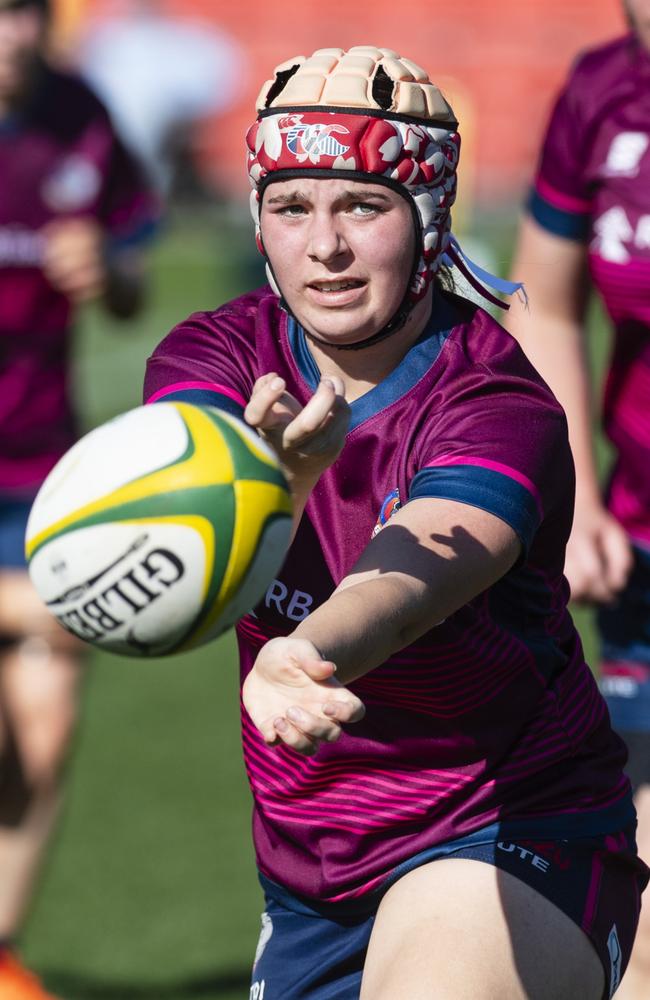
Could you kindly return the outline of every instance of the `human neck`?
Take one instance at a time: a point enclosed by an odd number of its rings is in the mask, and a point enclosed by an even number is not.
[[[310,350],[322,375],[336,374],[343,380],[347,402],[352,402],[378,384],[396,368],[425,329],[432,311],[432,289],[430,288],[425,298],[414,307],[403,327],[385,339],[369,347],[343,351],[336,347],[326,345],[321,341],[316,342],[307,334]]]

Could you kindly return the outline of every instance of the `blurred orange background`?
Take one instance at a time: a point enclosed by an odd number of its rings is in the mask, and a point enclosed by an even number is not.
[[[621,33],[625,27],[620,0],[454,0],[445,4],[432,0],[411,0],[407,5],[391,0],[330,0],[326,3],[309,0],[249,0],[245,3],[222,3],[210,0],[148,0],[147,6],[174,17],[206,21],[230,34],[245,52],[248,64],[236,103],[226,113],[201,125],[196,139],[200,174],[230,196],[245,196],[247,189],[243,155],[243,136],[251,120],[255,97],[276,64],[295,54],[308,54],[317,47],[371,44],[390,47],[422,64],[442,87],[460,119],[463,138],[463,197],[486,206],[511,203],[521,194],[533,167],[538,144],[552,98],[577,51]],[[54,0],[57,44],[73,57],[75,42],[90,19],[119,14],[138,5],[132,0]]]

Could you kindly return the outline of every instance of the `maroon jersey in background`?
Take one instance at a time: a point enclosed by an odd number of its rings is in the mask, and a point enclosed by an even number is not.
[[[21,113],[0,121],[0,493],[30,493],[74,440],[75,428],[69,392],[70,302],[47,282],[41,268],[43,226],[54,220],[78,216],[93,217],[107,230],[110,251],[144,240],[150,233],[158,210],[141,173],[116,136],[104,108],[83,83],[74,78],[45,68],[29,103]]]
[[[618,458],[609,489],[609,506],[637,545],[650,547],[650,55],[633,34],[588,52],[580,58],[556,104],[545,139],[539,171],[528,207],[538,223],[549,231],[566,238],[586,241],[591,277],[615,326],[615,342],[604,401],[605,431],[617,448]]]

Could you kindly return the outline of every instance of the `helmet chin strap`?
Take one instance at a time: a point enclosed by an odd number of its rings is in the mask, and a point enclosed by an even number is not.
[[[346,344],[339,344],[323,340],[307,330],[306,333],[312,341],[322,347],[332,348],[342,351],[358,351],[372,346],[388,338],[402,329],[409,317],[414,305],[411,301],[409,289],[411,281],[402,302],[393,316],[378,332],[362,340]],[[301,326],[300,320],[294,314],[280,290],[274,275],[273,276],[273,283],[280,293],[280,307]],[[266,263],[268,270],[273,274],[270,263]]]

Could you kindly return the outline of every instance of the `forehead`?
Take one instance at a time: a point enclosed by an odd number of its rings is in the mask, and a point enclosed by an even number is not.
[[[362,200],[369,199],[381,201],[389,205],[401,205],[406,203],[404,197],[389,186],[368,180],[356,180],[344,178],[320,177],[294,177],[289,179],[273,181],[268,184],[264,193],[263,204],[299,200],[304,200],[320,204],[328,204],[346,200]]]

